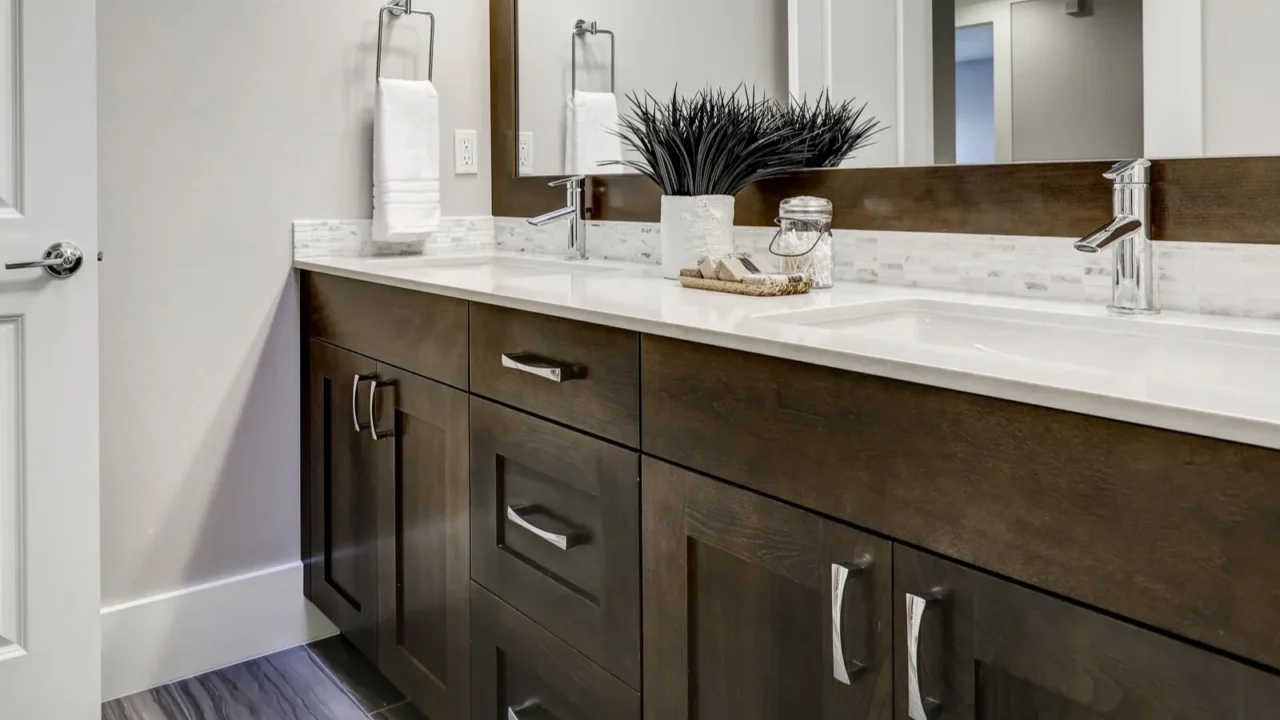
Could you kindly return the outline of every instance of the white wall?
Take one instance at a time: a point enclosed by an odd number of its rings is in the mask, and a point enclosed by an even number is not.
[[[170,3],[153,0],[114,0],[99,3],[101,249],[105,250],[101,289],[103,605],[115,606],[299,561],[299,371],[298,310],[291,278],[291,221],[370,216],[370,148],[376,18],[384,0],[234,0]],[[487,3],[416,0],[440,19],[435,77],[442,96],[442,129],[475,128],[481,135],[481,176],[443,178],[444,210],[449,215],[489,214]],[[386,68],[404,76],[416,60],[425,75],[426,19],[398,20]],[[180,633],[191,618],[178,613],[156,628],[139,619],[132,633],[167,632],[169,649],[188,641]],[[253,634],[255,617],[201,617],[230,633]],[[144,639],[106,637],[106,664]]]
[[[787,0],[651,0],[642,3],[631,0],[522,0],[519,10],[519,79],[520,131],[534,133],[534,175],[549,175],[563,172],[565,152],[565,101],[571,90],[571,38],[575,20],[597,21],[600,27],[614,31],[617,44],[617,92],[620,112],[626,113],[628,93],[649,91],[659,98],[668,97],[677,84],[687,94],[707,86],[731,89],[743,82],[770,97],[785,97],[788,93],[788,19]],[[608,91],[610,78],[608,36],[601,35],[578,40],[579,90]]]
[[[845,167],[895,166],[899,164],[899,139],[903,130],[902,117],[899,108],[899,86],[898,3],[894,0],[863,0],[856,3],[832,3],[831,8],[831,94],[837,101],[855,97],[860,103],[867,102],[867,113],[879,119],[889,129],[876,136],[874,144],[860,151],[857,157],[844,163]]]
[[[1204,107],[1204,149],[1206,155],[1280,155],[1280,81],[1276,78],[1280,68],[1280,44],[1276,37],[1276,29],[1280,27],[1280,4],[1272,0],[1205,0],[1203,10],[1203,52],[1205,67],[1203,79]]]
[[[1147,157],[1193,157],[1204,155],[1204,69],[1202,0],[1144,0],[1143,8],[1144,42],[1144,73],[1145,153]]]

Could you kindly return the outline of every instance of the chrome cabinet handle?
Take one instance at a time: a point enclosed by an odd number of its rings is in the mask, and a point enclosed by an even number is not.
[[[843,615],[844,598],[847,582],[851,576],[862,576],[873,564],[873,559],[868,555],[863,555],[851,565],[832,563],[831,570],[832,662],[834,679],[848,686],[868,668],[865,650],[861,660],[846,661],[844,648]]]
[[[395,383],[389,383],[379,384],[377,377],[371,377],[372,382],[370,390],[369,409],[369,422],[368,426],[373,440],[378,441],[390,437],[394,435],[394,429],[381,434],[377,427],[377,394],[378,390],[392,389]]]
[[[536,710],[540,710],[539,717],[549,720],[556,720],[553,716],[544,709],[538,701],[530,701],[519,707],[509,706],[507,710],[507,720],[525,720],[532,717],[532,711]]]
[[[72,243],[66,242],[60,242],[52,245],[48,248],[40,260],[26,262],[6,263],[5,268],[11,270],[42,268],[52,276],[61,279],[68,278],[77,273],[83,265],[83,253],[79,247]]]
[[[364,431],[367,428],[359,422],[358,414],[358,391],[360,386],[363,382],[376,379],[374,375],[366,375],[354,374],[353,381],[351,401],[351,408],[353,425],[357,434]]]
[[[921,626],[926,612],[939,604],[941,598],[937,595],[923,596],[907,593],[906,598],[908,686],[908,713],[910,720],[932,720],[941,706],[939,701],[924,694],[921,687],[919,670]]]
[[[501,363],[504,368],[512,369],[528,373],[558,383],[584,378],[586,374],[584,367],[576,365],[554,361],[531,353],[506,353],[501,356]]]
[[[577,534],[557,534],[538,528],[525,519],[524,515],[529,514],[537,508],[533,506],[523,505],[508,505],[506,509],[506,516],[508,520],[561,550],[568,550],[579,544],[579,538]]]

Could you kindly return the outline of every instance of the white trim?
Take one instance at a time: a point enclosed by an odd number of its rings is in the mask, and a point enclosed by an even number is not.
[[[788,24],[788,92],[790,97],[797,98],[801,96],[800,90],[799,31],[799,0],[787,0]]]
[[[110,700],[266,654],[336,634],[336,628],[303,597],[303,564],[297,562],[107,607],[101,610],[103,640],[102,661],[103,700]]]
[[[1204,6],[1202,0],[1144,0],[1143,30],[1144,34],[1144,74],[1145,156],[1150,157],[1201,157],[1208,155],[1205,95],[1205,63]]]

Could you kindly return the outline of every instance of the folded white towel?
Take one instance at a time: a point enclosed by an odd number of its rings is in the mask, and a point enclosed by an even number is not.
[[[615,95],[610,93],[576,91],[568,101],[567,114],[566,159],[565,170],[567,174],[591,174],[598,175],[624,173],[624,167],[615,165],[600,167],[599,162],[621,160],[623,156],[621,139],[611,133],[618,128],[618,107]]]
[[[440,126],[438,93],[429,81],[410,81],[394,79],[382,79],[378,81],[374,136],[374,240],[411,243],[423,234],[439,229],[441,221],[440,190]]]

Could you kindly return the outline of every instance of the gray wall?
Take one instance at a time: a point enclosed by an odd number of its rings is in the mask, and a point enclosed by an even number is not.
[[[1144,152],[1143,135],[1144,124],[1142,0],[1110,0],[1093,2],[1091,16],[1073,17],[1064,13],[1062,0],[1033,0],[1012,4],[1012,31],[1013,157],[1014,161],[1104,159],[1141,156]]]
[[[377,12],[384,0],[229,0],[173,4],[146,0],[112,0],[98,3],[100,113],[101,297],[103,601],[113,605],[299,559],[299,377],[298,316],[292,279],[290,223],[297,219],[370,217],[371,116]],[[433,3],[439,22],[436,79],[442,98],[442,133],[465,127],[480,131],[481,176],[441,178],[446,215],[489,214],[487,3]],[[398,28],[387,70],[409,75],[415,59],[425,68],[425,25]]]
[[[771,97],[786,97],[788,90],[787,0],[545,0],[521,0],[519,10],[519,75],[520,131],[534,133],[534,175],[562,173],[565,153],[565,102],[571,91],[570,73],[572,28],[576,19],[594,20],[617,35],[617,91],[620,112],[626,112],[626,93],[649,91],[660,98],[669,96],[677,84],[686,95],[708,85],[732,89],[742,82]],[[604,92],[609,86],[609,43],[606,36],[589,37],[579,43],[578,89]]]

